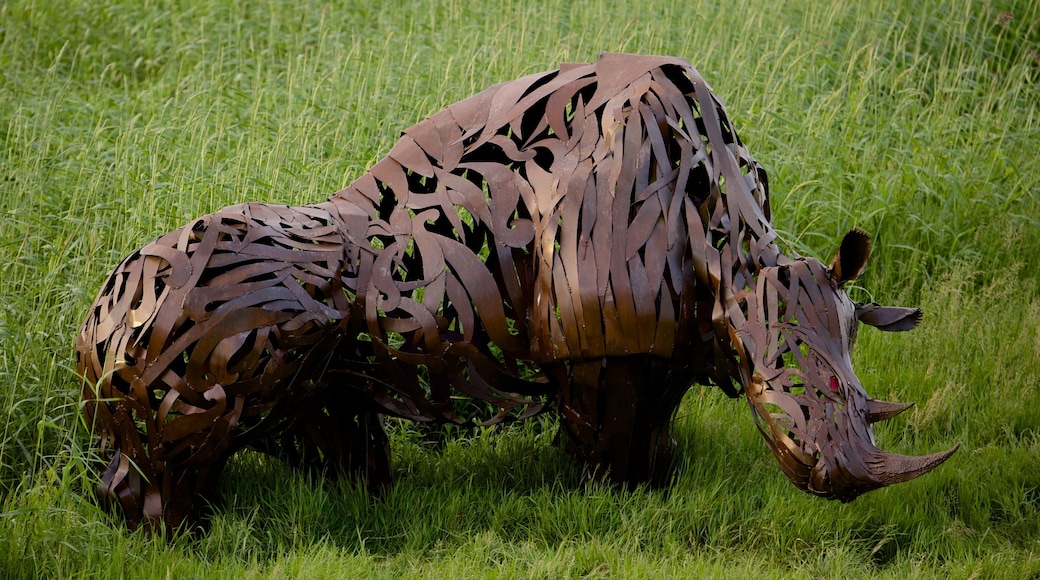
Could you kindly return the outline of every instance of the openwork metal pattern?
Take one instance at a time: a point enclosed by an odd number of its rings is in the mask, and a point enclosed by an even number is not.
[[[88,419],[101,436],[100,449],[110,457],[97,492],[121,506],[130,525],[193,525],[226,460],[247,445],[314,468],[362,472],[373,491],[390,484],[390,459],[380,416],[462,423],[523,418],[555,406],[568,449],[588,465],[591,474],[623,483],[665,483],[674,451],[668,426],[683,395],[692,383],[717,384],[733,397],[744,392],[785,474],[802,490],[845,501],[876,487],[910,479],[935,467],[954,451],[917,458],[886,454],[874,447],[871,425],[909,406],[869,399],[851,368],[850,355],[858,320],[889,331],[913,328],[920,311],[853,303],[841,288],[865,267],[870,238],[856,229],[847,235],[832,263],[782,254],[771,221],[765,173],[740,142],[721,104],[698,73],[682,59],[605,53],[595,64],[573,64],[492,87],[409,128],[384,160],[325,203],[300,207],[248,204],[225,208],[163,236],[125,259],[102,288],[80,332],[77,349]],[[473,418],[472,399],[495,412]]]

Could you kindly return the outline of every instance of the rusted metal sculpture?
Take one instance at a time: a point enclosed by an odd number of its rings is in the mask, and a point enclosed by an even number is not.
[[[373,490],[391,481],[388,447],[380,416],[461,423],[458,394],[485,401],[500,411],[486,422],[525,417],[555,404],[568,448],[599,475],[621,483],[664,483],[674,451],[668,425],[691,383],[716,384],[733,397],[745,392],[760,428],[787,477],[803,491],[846,501],[874,488],[911,479],[939,465],[955,450],[923,457],[893,456],[874,447],[871,425],[909,406],[870,399],[851,368],[850,353],[858,321],[891,331],[915,327],[919,310],[852,303],[841,287],[865,267],[870,240],[861,230],[849,232],[829,267],[815,259],[782,255],[771,223],[765,173],[741,144],[720,103],[697,72],[682,59],[608,54],[592,64],[575,64],[496,86],[449,107],[407,130],[385,159],[325,203],[300,207],[248,204],[225,208],[161,237],[128,257],[102,288],[79,335],[77,349],[88,419],[101,436],[100,449],[111,457],[97,492],[121,506],[130,525],[193,525],[225,462],[236,450],[252,445],[303,465],[362,472]]]

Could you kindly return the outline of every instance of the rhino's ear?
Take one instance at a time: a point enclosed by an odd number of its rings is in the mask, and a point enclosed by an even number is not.
[[[866,266],[868,260],[871,244],[869,234],[858,228],[853,228],[844,236],[838,251],[835,255],[829,267],[830,275],[839,285],[856,278],[862,273]]]
[[[884,331],[904,331],[913,329],[918,325],[922,317],[921,309],[913,308],[882,306],[875,303],[856,305],[856,316],[859,321]]]

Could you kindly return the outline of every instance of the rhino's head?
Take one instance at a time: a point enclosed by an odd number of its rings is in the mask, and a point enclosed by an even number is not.
[[[938,454],[914,457],[886,453],[875,446],[872,423],[891,418],[912,404],[882,402],[868,397],[852,368],[850,355],[859,321],[887,331],[910,330],[920,320],[920,310],[853,303],[842,286],[858,276],[866,266],[870,238],[860,230],[849,231],[829,267],[810,257],[783,261],[776,266],[760,269],[754,286],[745,292],[747,316],[743,324],[733,330],[748,359],[744,362],[744,388],[759,427],[787,477],[800,489],[827,498],[849,501],[872,489],[909,480],[927,472],[945,461],[957,448]]]

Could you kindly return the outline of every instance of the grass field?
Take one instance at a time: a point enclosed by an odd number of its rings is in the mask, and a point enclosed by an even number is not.
[[[774,2],[645,0],[626,9],[614,2],[390,0],[378,8],[288,0],[0,0],[0,578],[692,577],[1040,577],[1040,9],[1035,1]],[[126,253],[197,215],[246,200],[293,204],[324,200],[387,152],[402,128],[491,84],[572,61],[591,60],[604,50],[679,55],[693,62],[725,102],[745,144],[770,173],[774,219],[795,251],[828,259],[847,228],[858,225],[875,235],[875,251],[857,296],[925,308],[925,324],[910,334],[862,330],[854,360],[860,378],[874,397],[918,402],[918,407],[878,429],[879,445],[891,451],[923,454],[961,443],[961,451],[932,474],[844,505],[804,496],[788,483],[758,435],[745,404],[710,388],[692,388],[677,418],[680,456],[669,491],[624,491],[584,481],[578,468],[553,443],[556,427],[550,416],[497,430],[451,431],[440,446],[409,424],[391,423],[397,482],[385,499],[373,502],[351,482],[316,482],[258,454],[242,454],[228,467],[210,532],[201,538],[153,538],[130,532],[91,502],[90,437],[79,420],[71,342],[102,280]]]

